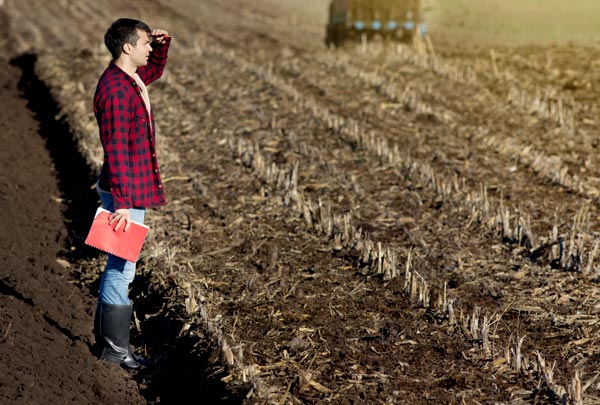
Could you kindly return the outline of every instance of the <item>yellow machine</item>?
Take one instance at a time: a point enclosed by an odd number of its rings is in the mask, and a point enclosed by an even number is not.
[[[331,0],[329,7],[329,20],[326,31],[326,41],[327,46],[335,45],[337,47],[343,45],[344,41],[366,38],[370,40],[378,36],[400,41],[409,41],[416,34],[425,35],[425,25],[421,22],[420,7],[420,0]]]

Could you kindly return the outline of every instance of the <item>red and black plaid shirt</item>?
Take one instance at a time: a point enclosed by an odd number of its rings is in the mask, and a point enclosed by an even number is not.
[[[111,62],[100,78],[97,87],[94,98],[94,111],[99,127],[99,131],[104,153],[104,162],[100,172],[99,183],[100,188],[111,192],[115,209],[128,208],[148,208],[164,205],[166,201],[163,187],[161,182],[156,154],[154,131],[154,117],[152,111],[148,112],[142,97],[140,89],[133,78]],[[151,43],[152,49],[147,65],[137,69],[137,73],[146,86],[161,77],[166,64],[170,38],[165,38],[165,44]]]

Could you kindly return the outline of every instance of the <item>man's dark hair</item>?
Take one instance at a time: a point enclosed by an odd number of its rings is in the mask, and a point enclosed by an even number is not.
[[[151,32],[150,27],[144,22],[133,19],[126,18],[122,18],[115,21],[109,28],[106,33],[104,38],[106,46],[110,52],[114,60],[118,59],[122,52],[123,44],[128,43],[134,46],[136,45],[139,38],[137,30],[141,30],[147,32],[149,35]]]

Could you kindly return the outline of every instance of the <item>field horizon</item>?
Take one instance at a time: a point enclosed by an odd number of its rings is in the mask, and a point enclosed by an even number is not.
[[[568,3],[555,0],[540,2],[536,0],[511,1],[485,0],[456,0],[451,2],[446,0],[423,0],[422,5],[426,25],[428,30],[434,38],[441,37],[455,41],[488,44],[498,43],[519,44],[544,44],[573,42],[582,43],[597,43],[600,39],[600,32],[598,28],[600,20],[600,2],[591,0],[576,0]],[[327,21],[329,0],[307,0],[300,4],[292,0],[270,0],[272,4],[294,15],[300,15],[308,20],[318,21],[325,25]]]

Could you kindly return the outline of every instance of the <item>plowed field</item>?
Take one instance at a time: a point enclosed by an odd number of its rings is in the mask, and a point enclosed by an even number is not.
[[[0,399],[7,402],[175,403],[182,400],[257,404],[350,403],[590,403],[600,402],[599,359],[599,281],[600,168],[598,130],[600,48],[582,45],[477,47],[450,43],[439,37],[408,44],[371,43],[334,50],[324,48],[322,24],[265,0],[248,2],[237,0],[58,1],[8,0],[0,4],[1,45],[7,60],[5,102],[16,99],[16,81],[31,111],[10,101],[16,112],[6,115],[6,144],[17,144],[5,154],[4,194],[17,193],[17,200],[2,199],[3,210],[37,220],[25,228],[3,215],[3,242],[11,251],[1,274],[0,358],[7,372],[0,376]],[[131,292],[136,312],[131,344],[155,360],[155,365],[133,374],[96,361],[91,351],[93,307],[104,259],[82,243],[97,202],[93,187],[102,156],[91,101],[97,80],[109,60],[101,38],[112,20],[127,15],[168,30],[174,38],[166,74],[149,89],[157,119],[159,158],[170,204],[149,214],[150,233]],[[14,167],[19,133],[46,144],[44,157],[25,153],[28,164]],[[31,168],[50,175],[48,188],[33,187],[39,175]],[[14,307],[31,317],[31,322],[18,321]],[[54,216],[39,216],[51,200]],[[44,219],[57,226],[46,229],[35,225]],[[40,266],[38,244],[48,249]]]

